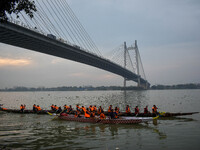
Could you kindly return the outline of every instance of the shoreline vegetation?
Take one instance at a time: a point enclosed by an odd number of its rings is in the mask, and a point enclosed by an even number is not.
[[[90,86],[69,86],[53,87],[49,88],[43,87],[33,88],[35,87],[31,87],[15,86],[17,87],[9,88],[0,89],[0,92],[10,92],[27,91],[97,91],[114,90],[142,90],[142,88],[134,86],[129,86],[125,88],[121,86],[100,86],[96,87]],[[187,84],[183,84],[171,85],[154,85],[150,87],[150,90],[158,90],[175,89],[200,89],[200,83],[197,84],[191,83]]]

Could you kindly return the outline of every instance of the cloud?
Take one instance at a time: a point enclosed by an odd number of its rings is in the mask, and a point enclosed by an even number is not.
[[[32,64],[31,63],[31,61],[27,59],[20,59],[6,58],[0,58],[0,67],[5,66],[24,66]]]

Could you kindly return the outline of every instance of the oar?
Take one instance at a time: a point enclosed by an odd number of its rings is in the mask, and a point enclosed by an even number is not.
[[[47,112],[49,115],[53,115],[53,114],[47,111]]]
[[[155,117],[152,119],[154,120],[159,118],[159,115]]]
[[[56,117],[60,116],[60,114],[64,112],[65,109],[64,108],[61,112],[52,119],[53,121]]]

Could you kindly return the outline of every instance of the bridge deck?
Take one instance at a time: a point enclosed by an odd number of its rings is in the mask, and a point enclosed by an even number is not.
[[[96,55],[85,51],[76,46],[72,46],[57,40],[53,39],[41,34],[12,23],[8,22],[6,23],[0,23],[0,42],[15,46],[20,47],[39,52],[59,57],[71,60],[89,65],[108,71],[121,76],[129,80],[134,80],[132,81],[138,82],[138,75],[109,60]],[[144,84],[149,83],[141,77],[140,82],[142,84]]]

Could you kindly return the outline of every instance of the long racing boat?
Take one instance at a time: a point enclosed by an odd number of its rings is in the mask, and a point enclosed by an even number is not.
[[[195,114],[200,112],[192,112],[182,113],[178,113],[162,112],[157,113],[159,114],[151,113],[146,113],[148,114],[141,113],[137,114],[133,113],[126,114],[128,113],[122,112],[117,115],[119,116],[128,116],[126,117],[130,116],[135,117],[133,116],[142,117],[156,117],[158,115],[161,117],[169,117],[182,116]],[[43,110],[35,112],[33,110],[29,110],[25,109],[22,113],[22,111],[18,109],[9,109],[0,107],[0,111],[12,113],[16,113],[29,114],[49,114],[46,112],[55,113],[55,111],[49,110]],[[75,111],[72,111],[71,114],[74,114]],[[108,112],[105,112],[105,115],[108,115]]]

